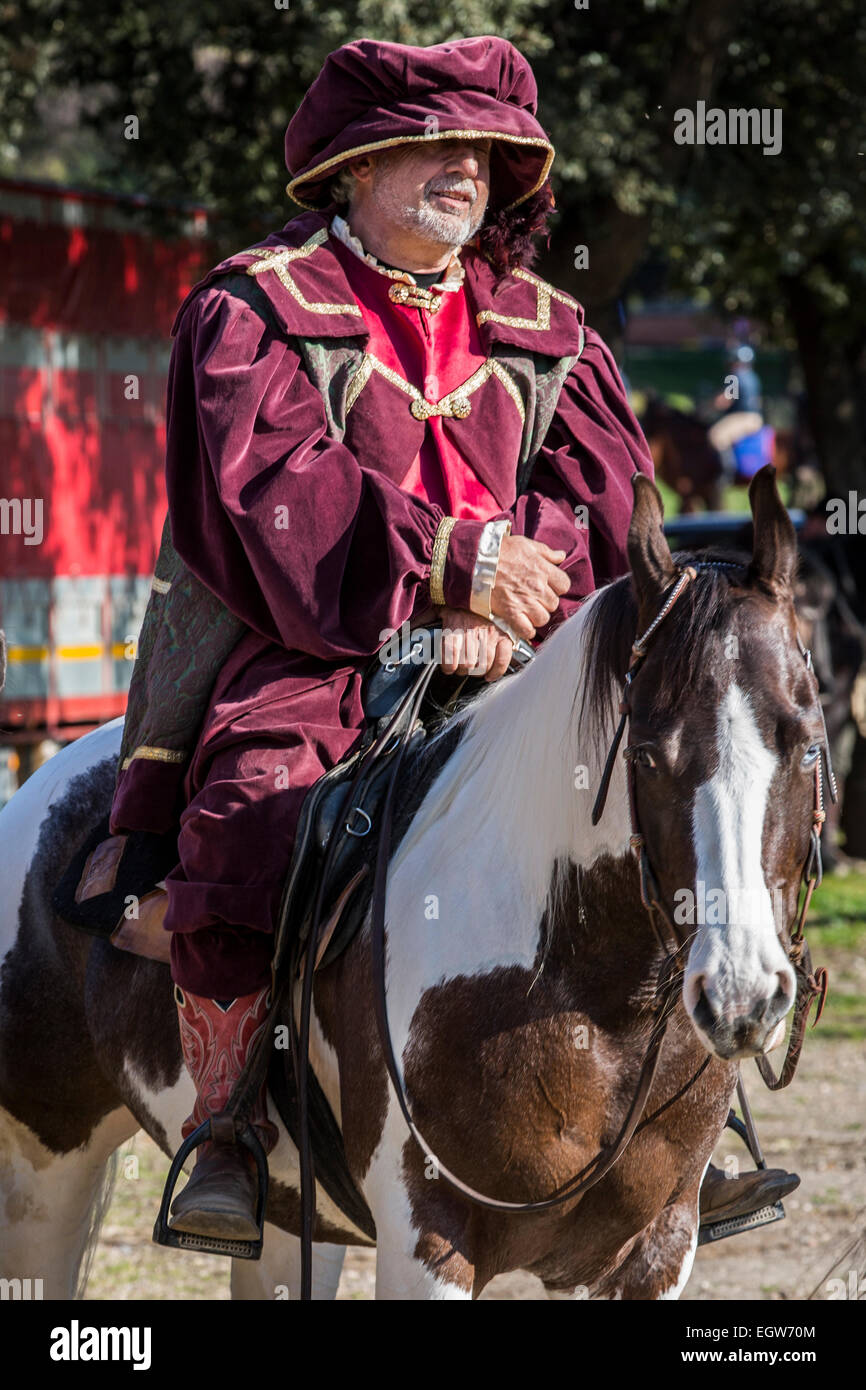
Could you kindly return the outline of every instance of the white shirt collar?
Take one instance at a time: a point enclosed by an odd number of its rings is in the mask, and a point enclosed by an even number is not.
[[[340,214],[334,214],[330,228],[331,232],[356,255],[382,274],[392,279],[405,280],[413,284],[418,284],[411,272],[392,269],[381,264],[375,256],[365,250],[359,238],[352,234],[346,221]],[[429,288],[451,291],[460,289],[463,283],[465,272],[459,255],[459,251],[455,250],[441,280]]]

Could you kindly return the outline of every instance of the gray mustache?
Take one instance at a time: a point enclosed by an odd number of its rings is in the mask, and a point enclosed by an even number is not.
[[[468,189],[464,187],[457,186],[448,188],[430,188],[429,193],[446,194],[456,194],[461,193],[467,196],[470,206],[476,199],[477,195],[474,189]]]

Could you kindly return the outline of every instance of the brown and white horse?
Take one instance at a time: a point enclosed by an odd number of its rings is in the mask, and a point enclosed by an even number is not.
[[[704,565],[655,635],[631,692],[637,810],[661,896],[673,921],[688,892],[717,908],[678,927],[686,962],[642,1124],[607,1176],[581,1197],[542,1213],[513,1215],[478,1208],[459,1196],[410,1138],[388,1080],[375,1026],[368,929],[316,980],[311,1052],[314,1069],[341,1127],[349,1166],[374,1216],[377,1233],[377,1298],[471,1299],[498,1273],[524,1268],[539,1275],[551,1296],[636,1299],[676,1298],[688,1279],[697,1240],[699,1185],[728,1111],[739,1061],[775,1043],[793,998],[793,976],[783,944],[809,843],[816,749],[822,737],[812,678],[798,652],[792,596],[796,541],[768,471],[752,485],[757,537],[751,563]],[[429,773],[420,804],[392,851],[387,898],[389,1023],[416,1120],[442,1163],[487,1195],[515,1202],[535,1201],[557,1190],[615,1138],[632,1101],[647,1046],[661,952],[639,893],[623,764],[618,758],[601,822],[592,826],[591,809],[634,635],[651,621],[677,573],[661,529],[661,503],[651,483],[639,480],[630,536],[631,575],[596,594],[549,638],[526,669],[485,689],[428,745]],[[0,814],[0,954],[0,1189],[3,1195],[0,1276],[43,1279],[46,1297],[72,1297],[105,1205],[105,1171],[115,1150],[141,1126],[170,1155],[194,1096],[181,1062],[169,969],[76,933],[51,915],[52,884],[110,801],[121,730],[117,722],[79,740],[39,769]],[[233,1295],[266,1300],[298,1280],[298,1152],[280,1126],[262,1261],[234,1263]],[[345,1243],[370,1244],[318,1188],[314,1297],[334,1296]],[[784,921],[770,909],[781,895]]]

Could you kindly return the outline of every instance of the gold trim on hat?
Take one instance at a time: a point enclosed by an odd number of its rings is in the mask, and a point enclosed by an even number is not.
[[[371,353],[365,353],[361,365],[349,384],[346,400],[346,417],[352,409],[364,387],[376,371],[411,398],[410,410],[414,418],[422,421],[439,416],[466,418],[471,412],[470,396],[493,375],[498,379],[515,403],[521,418],[521,424],[525,423],[525,408],[518,386],[502,363],[492,358],[486,359],[469,378],[435,403],[428,401],[419,389]]]
[[[246,274],[255,277],[269,270],[273,270],[282,284],[305,310],[319,314],[348,314],[362,318],[361,310],[356,303],[346,304],[308,301],[286,269],[291,262],[308,257],[329,238],[329,229],[322,228],[300,247],[249,248],[241,254],[250,254],[259,258],[259,262],[246,268]]]
[[[315,211],[321,210],[317,204],[308,202],[299,197],[295,190],[300,185],[316,181],[328,170],[362,155],[408,143],[428,142],[436,140],[468,138],[488,138],[514,144],[534,146],[547,151],[543,172],[533,187],[502,210],[507,211],[525,201],[541,188],[549,172],[555,152],[550,142],[540,137],[525,137],[505,134],[498,131],[469,129],[441,131],[437,133],[413,136],[393,137],[353,148],[329,159],[291,180],[286,186],[287,193],[299,206]]]

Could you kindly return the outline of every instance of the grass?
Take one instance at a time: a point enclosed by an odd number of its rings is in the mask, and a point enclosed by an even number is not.
[[[817,1041],[866,1041],[866,996],[862,988],[864,976],[861,962],[866,953],[866,874],[858,872],[828,874],[813,896],[806,932],[814,965],[825,964],[829,969],[830,985],[825,1012],[820,1024],[811,1035]]]
[[[843,875],[836,873],[828,875],[814,893],[808,921],[809,937],[824,946],[854,949],[861,947],[866,937],[866,873],[851,872]]]
[[[723,490],[722,510],[726,512],[748,514],[750,510],[748,492],[748,485],[730,485]],[[681,499],[676,492],[656,476],[655,481],[663,500],[665,516],[669,518],[679,514],[681,507]],[[789,490],[788,480],[783,478],[780,482],[780,491],[784,501],[788,502]]]

